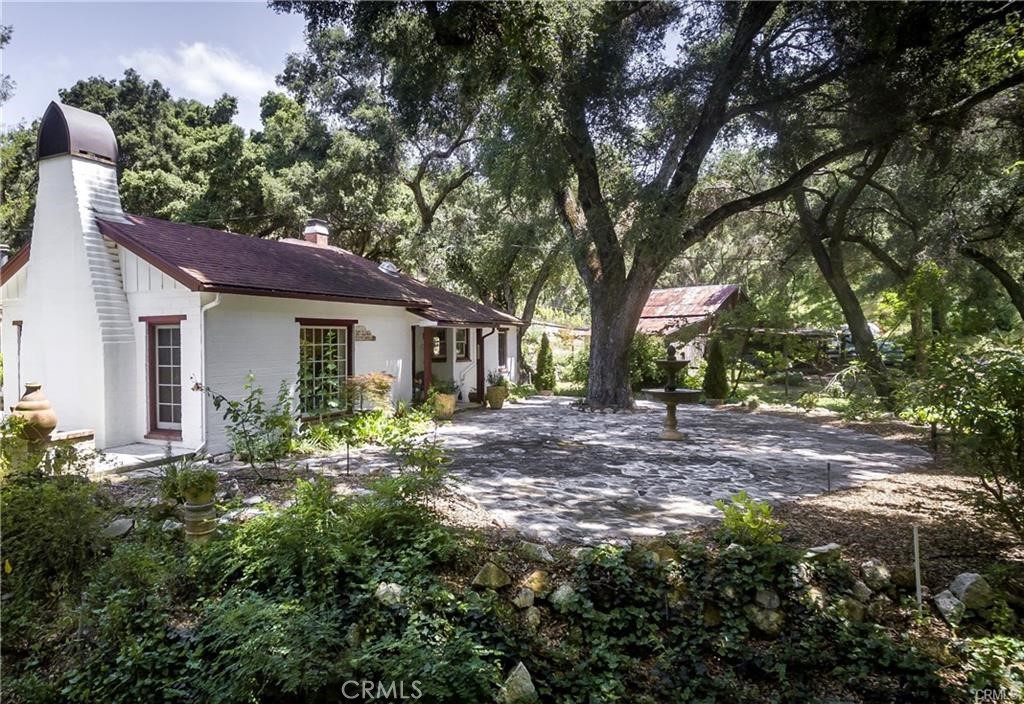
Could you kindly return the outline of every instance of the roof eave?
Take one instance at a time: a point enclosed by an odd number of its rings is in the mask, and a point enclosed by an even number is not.
[[[8,281],[28,262],[30,254],[30,244],[26,244],[13,255],[10,258],[0,269],[0,286]]]

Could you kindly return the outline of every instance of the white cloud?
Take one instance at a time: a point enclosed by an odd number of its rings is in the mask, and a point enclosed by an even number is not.
[[[134,68],[146,79],[156,79],[169,88],[175,97],[187,97],[209,102],[225,93],[238,97],[239,111],[237,121],[245,127],[254,128],[259,126],[259,99],[275,87],[274,75],[245,60],[226,48],[196,42],[189,44],[182,43],[172,52],[154,49],[143,49],[117,58],[124,68]]]

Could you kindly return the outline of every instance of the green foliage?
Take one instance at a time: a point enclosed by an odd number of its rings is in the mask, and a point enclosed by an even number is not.
[[[292,409],[290,388],[286,381],[281,382],[277,397],[271,405],[266,403],[262,387],[255,384],[255,375],[249,373],[243,386],[244,396],[241,400],[231,400],[207,387],[197,384],[196,388],[208,394],[215,408],[223,411],[223,417],[227,422],[227,431],[234,453],[249,463],[255,471],[258,463],[271,462],[275,464],[289,453],[296,430],[296,420]]]
[[[705,356],[707,361],[703,384],[703,391],[706,398],[711,399],[725,399],[729,393],[729,388],[724,357],[721,343],[717,336],[711,339]]]
[[[985,690],[998,692],[1005,701],[1012,701],[1024,694],[1024,641],[1017,638],[1006,636],[971,639],[966,643],[968,683],[971,695]]]
[[[517,402],[529,397],[537,394],[537,389],[531,384],[509,384],[509,400],[512,402]]]
[[[717,535],[718,540],[724,544],[733,543],[748,546],[758,546],[771,545],[782,541],[781,531],[782,524],[772,517],[771,505],[752,499],[744,489],[727,500],[721,499],[715,501],[715,506],[724,514]]]
[[[336,452],[345,446],[356,447],[368,444],[377,444],[395,448],[426,431],[431,421],[431,414],[424,408],[404,406],[393,412],[388,408],[377,408],[367,411],[359,411],[323,422],[304,425],[292,448],[301,452]]]
[[[629,366],[630,382],[632,390],[637,391],[645,387],[662,386],[664,382],[664,374],[655,363],[656,360],[662,360],[666,358],[666,350],[664,342],[656,336],[637,333],[633,338],[630,346],[629,357]]]
[[[938,353],[934,362],[931,404],[942,424],[952,432],[957,453],[979,475],[984,491],[978,496],[982,503],[995,511],[1020,535],[1024,536],[1024,347],[1006,347],[984,342],[963,352],[947,347]]]
[[[547,333],[544,333],[541,338],[540,346],[537,355],[537,361],[533,381],[535,386],[541,390],[553,390],[555,387],[555,370],[553,357],[549,339]]]

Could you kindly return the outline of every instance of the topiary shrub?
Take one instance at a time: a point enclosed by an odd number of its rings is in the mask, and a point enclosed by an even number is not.
[[[555,372],[553,356],[548,335],[544,333],[541,339],[540,346],[538,351],[536,369],[534,380],[535,385],[541,390],[553,390],[555,387]]]
[[[703,391],[706,399],[725,399],[729,392],[729,387],[726,372],[724,357],[720,341],[717,337],[711,339],[706,355],[707,366],[703,383]]]

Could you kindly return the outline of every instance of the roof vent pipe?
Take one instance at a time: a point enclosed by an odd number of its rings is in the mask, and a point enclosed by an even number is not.
[[[329,229],[326,221],[321,219],[307,219],[303,233],[303,237],[306,241],[314,244],[319,247],[327,247],[328,243]]]

